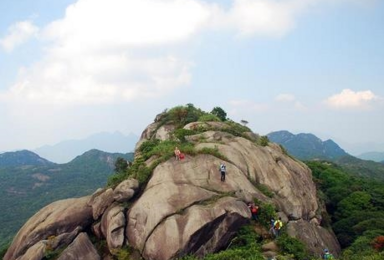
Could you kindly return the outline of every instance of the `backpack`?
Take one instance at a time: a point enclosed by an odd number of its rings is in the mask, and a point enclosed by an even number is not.
[[[226,171],[226,167],[223,163],[220,167],[220,169],[223,173],[224,172]]]
[[[257,207],[253,206],[251,208],[251,212],[253,213],[257,213],[258,209]]]
[[[278,219],[274,225],[274,227],[277,231],[278,230],[281,228],[281,223]]]

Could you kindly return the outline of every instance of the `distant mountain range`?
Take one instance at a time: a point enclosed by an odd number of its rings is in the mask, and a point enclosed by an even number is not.
[[[368,152],[358,155],[357,157],[364,160],[370,160],[372,161],[384,163],[384,152]]]
[[[110,133],[106,132],[102,132],[90,136],[84,139],[74,140],[66,140],[54,145],[46,145],[36,149],[33,152],[50,161],[57,163],[66,163],[70,161],[79,155],[83,154],[83,153],[92,149],[96,149],[101,150],[107,152],[118,152],[123,153],[132,152],[139,138],[137,135],[133,134],[125,135],[119,132]]]
[[[23,223],[39,209],[52,202],[60,199],[83,196],[91,194],[98,188],[105,186],[108,178],[114,171],[114,164],[117,158],[121,157],[132,162],[134,153],[108,153],[93,149],[77,157],[70,162],[65,164],[59,164],[53,163],[45,159],[30,151],[25,150],[16,152],[9,152],[0,154],[0,206],[1,210],[0,219],[0,248],[10,240]]]
[[[357,158],[348,154],[337,144],[331,140],[322,141],[321,139],[312,134],[307,134],[301,133],[296,135],[284,130],[282,131],[273,132],[267,135],[270,141],[280,144],[287,150],[289,154],[301,160],[326,160],[334,162],[341,166],[346,171],[355,175],[372,178],[383,181],[384,179],[384,164]]]
[[[302,160],[320,159],[333,160],[348,155],[348,154],[333,141],[329,139],[330,140],[323,141],[319,138],[312,134],[308,133],[309,134],[302,133],[295,135],[287,131],[283,130],[283,131],[272,132],[267,135],[270,141],[280,144],[292,155]]]

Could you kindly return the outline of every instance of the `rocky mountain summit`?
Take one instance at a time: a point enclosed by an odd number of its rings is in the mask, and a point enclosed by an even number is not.
[[[34,215],[20,230],[14,239],[5,256],[5,260],[43,259],[48,253],[56,253],[59,259],[111,259],[128,246],[132,259],[154,259],[159,260],[174,259],[188,255],[203,257],[207,254],[225,249],[241,227],[250,222],[251,215],[247,206],[247,202],[256,201],[273,205],[285,224],[288,234],[302,240],[312,254],[317,255],[326,247],[337,255],[341,251],[333,232],[321,226],[321,214],[325,209],[319,204],[309,168],[304,164],[286,155],[278,145],[271,143],[260,145],[260,137],[244,127],[233,122],[208,121],[202,122],[195,118],[184,120],[190,115],[185,107],[186,113],[172,110],[156,117],[155,121],[146,128],[136,146],[135,159],[121,183],[98,190],[88,197],[58,201],[47,206]],[[219,166],[222,161],[227,165],[227,176],[225,182],[220,181]],[[185,155],[185,159],[178,161],[172,154],[176,144]],[[100,241],[105,241],[105,250],[100,250]]]

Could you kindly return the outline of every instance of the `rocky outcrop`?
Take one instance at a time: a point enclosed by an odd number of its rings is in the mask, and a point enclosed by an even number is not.
[[[101,258],[96,249],[90,240],[87,234],[86,233],[82,233],[77,236],[77,237],[62,253],[58,259],[59,260],[100,260]]]
[[[41,259],[41,254],[48,248],[66,248],[58,259],[72,259],[77,253],[81,259],[101,259],[86,234],[91,234],[100,239],[105,239],[110,253],[114,254],[126,244],[135,249],[144,259],[168,260],[191,254],[201,257],[209,253],[218,251],[226,247],[242,225],[248,222],[251,216],[246,203],[255,199],[274,204],[287,227],[288,233],[306,242],[309,250],[315,254],[323,247],[327,247],[337,254],[340,250],[333,233],[319,226],[317,219],[322,210],[317,201],[316,190],[309,168],[304,164],[286,155],[278,145],[273,144],[263,147],[256,144],[259,136],[252,133],[246,133],[241,137],[231,134],[228,124],[221,122],[195,122],[185,126],[185,130],[193,130],[200,133],[184,137],[194,148],[193,156],[186,154],[185,160],[177,161],[174,157],[157,164],[158,157],[149,158],[145,163],[149,168],[156,161],[152,175],[145,187],[140,187],[137,180],[130,179],[124,181],[114,188],[100,189],[89,197],[56,202],[43,209],[28,221],[15,238],[6,255],[5,260],[29,257],[29,259]],[[150,139],[178,140],[173,134],[175,127],[169,123],[161,125],[161,116],[143,132],[137,146]],[[227,176],[225,182],[221,182],[218,167],[224,161],[227,168]],[[265,248],[265,255],[276,255],[275,248]],[[268,231],[262,229],[260,235],[268,237]],[[268,194],[259,190],[260,185],[268,190]],[[141,158],[140,154],[136,153],[134,158]]]
[[[58,201],[51,204],[42,209],[31,218],[20,230],[14,239],[3,260],[29,260],[34,259],[38,260],[42,259],[47,252],[62,248],[68,248],[61,254],[59,259],[101,259],[84,231],[91,232],[100,239],[106,239],[108,246],[112,252],[116,248],[122,247],[125,240],[124,231],[126,226],[125,209],[116,203],[114,197],[120,201],[125,201],[132,197],[137,190],[138,184],[137,180],[127,180],[117,189],[100,189],[91,196],[75,199],[70,199]]]
[[[120,183],[114,190],[114,192],[113,197],[115,201],[120,202],[125,202],[130,200],[138,189],[139,188],[139,184],[137,180],[133,179],[129,179]]]
[[[106,189],[108,190],[103,190],[99,191],[92,195],[92,196],[88,203],[92,208],[92,212],[94,220],[97,220],[112,203],[114,200],[114,193],[112,189]]]
[[[55,202],[42,209],[31,218],[28,221],[20,230],[13,241],[10,247],[5,255],[4,260],[11,260],[16,259],[22,256],[34,245],[46,240],[52,236],[57,236],[64,233],[71,233],[79,227],[88,227],[92,222],[92,209],[87,204],[89,197],[83,197],[85,198],[73,199],[69,199]]]
[[[309,223],[303,220],[299,220],[297,221],[290,221],[287,226],[287,232],[290,236],[295,237],[301,240],[306,242],[307,247],[309,251],[318,256],[322,254],[324,248],[328,248],[332,253],[337,254],[340,252],[340,246],[334,234],[330,231],[316,224]]]
[[[124,208],[118,205],[112,204],[103,215],[101,222],[101,231],[106,239],[107,240],[108,248],[112,250],[117,248],[121,248],[123,246],[124,238],[124,232],[126,219],[124,211],[125,212]]]

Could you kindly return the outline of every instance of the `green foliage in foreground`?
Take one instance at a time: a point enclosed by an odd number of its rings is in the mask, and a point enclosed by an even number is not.
[[[269,229],[270,225],[270,222],[271,218],[276,219],[277,219],[276,211],[274,206],[272,204],[266,203],[261,203],[256,200],[255,199],[255,204],[258,205],[259,205],[258,217],[259,223],[265,227],[265,228]]]
[[[261,136],[258,141],[258,144],[265,147],[266,146],[268,145],[269,141],[268,137],[266,136]]]
[[[299,260],[303,260],[307,258],[308,254],[306,250],[305,245],[299,240],[295,238],[291,237],[286,234],[283,233],[282,235],[278,237],[277,242],[278,247],[279,246],[280,250],[284,252],[286,254],[294,256],[294,259]]]

